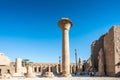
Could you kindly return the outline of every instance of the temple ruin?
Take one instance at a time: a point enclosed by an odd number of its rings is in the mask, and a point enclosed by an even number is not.
[[[91,46],[91,55],[89,59],[88,59],[84,64],[80,58],[77,64],[77,65],[74,63],[70,63],[70,57],[69,59],[70,54],[69,49],[69,31],[72,25],[72,22],[67,18],[63,18],[58,22],[58,26],[62,29],[62,63],[58,62],[54,63],[35,63],[35,62],[27,64],[22,63],[22,59],[20,58],[16,58],[16,61],[14,62],[9,59],[9,58],[2,53],[0,53],[0,79],[7,79],[13,77],[29,77],[29,78],[37,76],[52,77],[60,75],[64,77],[72,76],[70,75],[72,74],[79,73],[84,71],[91,72],[95,72],[95,76],[120,76],[120,27],[118,26],[113,26],[109,31],[109,32],[103,35],[97,40],[94,41]],[[77,66],[77,70],[76,68]]]
[[[97,40],[92,43],[91,48],[91,55],[89,60],[87,60],[91,62],[92,63],[88,65],[91,65],[89,69],[87,68],[89,67],[85,68],[89,70],[87,71],[92,71],[96,72],[96,76],[105,76],[103,75],[110,76],[120,76],[120,27],[118,26],[113,26],[109,31],[109,32],[103,35]]]
[[[45,73],[49,71],[50,72],[52,72],[55,76],[57,75],[61,75],[62,71],[61,70],[62,67],[60,62],[60,65],[58,61],[58,63],[37,63],[33,62],[35,63],[30,63],[30,65],[26,66],[23,65],[22,60],[23,59],[17,58],[16,57],[16,62],[11,61],[9,58],[2,53],[0,53],[0,79],[4,79],[7,78],[7,79],[11,77],[19,77],[17,76],[21,77],[25,76],[23,77],[30,77],[28,78],[38,76],[44,76]],[[70,74],[74,74],[76,72],[75,69],[75,63],[71,63],[70,66]],[[81,66],[82,66],[82,65],[81,61],[80,64],[78,61],[78,66]],[[79,70],[83,69],[80,67]]]

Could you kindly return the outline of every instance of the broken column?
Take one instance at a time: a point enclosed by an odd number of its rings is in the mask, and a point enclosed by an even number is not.
[[[16,58],[16,73],[21,73],[22,65],[22,60],[20,58]]]
[[[29,65],[28,64],[27,69],[26,77],[30,78],[35,77],[35,73],[34,75],[33,70],[31,66]]]

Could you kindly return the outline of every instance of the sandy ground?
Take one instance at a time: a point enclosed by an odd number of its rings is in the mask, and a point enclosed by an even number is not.
[[[120,80],[120,77],[69,77],[67,78],[63,77],[59,77],[49,78],[41,77],[31,78],[17,77],[13,77],[15,78],[7,79],[1,79],[4,80]]]

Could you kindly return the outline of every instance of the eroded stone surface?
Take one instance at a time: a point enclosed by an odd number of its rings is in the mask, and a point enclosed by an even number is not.
[[[96,58],[101,56],[99,56],[99,54],[100,49],[104,50],[103,51],[104,65],[104,70],[106,75],[111,76],[117,76],[119,75],[120,77],[120,26],[113,26],[109,31],[109,32],[100,37],[98,40],[94,41],[92,45],[91,46],[91,53],[92,51],[91,58],[93,71],[98,72],[99,70],[98,68],[100,67],[99,63],[99,59]]]

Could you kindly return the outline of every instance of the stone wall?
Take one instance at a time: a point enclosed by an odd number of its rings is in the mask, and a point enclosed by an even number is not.
[[[0,53],[0,75],[7,74],[11,74],[11,76],[14,72],[15,74],[15,64],[16,63],[12,62],[11,61],[8,57],[3,54]]]
[[[93,42],[91,46],[91,58],[93,71],[98,71],[98,60],[99,52],[102,47],[103,50],[104,44],[104,36],[106,35],[102,35],[99,39]]]
[[[15,72],[15,63],[11,62],[10,65],[0,65],[0,79],[7,79],[11,77]]]
[[[105,74],[109,76],[113,76],[120,75],[120,27],[113,26],[109,31],[109,32],[104,35],[103,35],[97,40],[92,43],[91,48],[91,59],[93,71],[99,72],[98,71],[98,67],[99,69],[98,62],[99,64],[99,60],[98,56],[99,58],[99,52],[101,48],[103,50],[103,54],[104,62],[103,61],[104,65],[104,68]]]
[[[0,53],[0,65],[10,65],[11,60],[6,56],[2,53]]]
[[[115,48],[114,47],[115,51],[114,49],[115,52],[115,74],[120,75],[120,27],[114,27],[114,31],[115,29],[114,33],[114,37],[115,43],[114,42]]]
[[[104,43],[105,47],[104,46],[105,52],[106,57],[105,55],[106,60],[105,58],[106,62],[106,71],[107,75],[111,76],[115,76],[119,74],[120,74],[120,27],[113,26],[105,37]]]
[[[115,74],[114,75],[115,72],[114,63],[115,65],[114,61],[115,63],[115,58],[114,53],[115,55],[114,48],[114,41],[115,43],[114,38],[114,27],[112,27],[109,31],[104,38],[104,50],[105,54],[104,52],[105,56],[105,70],[107,75],[110,76],[114,76]]]

